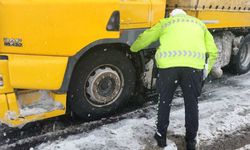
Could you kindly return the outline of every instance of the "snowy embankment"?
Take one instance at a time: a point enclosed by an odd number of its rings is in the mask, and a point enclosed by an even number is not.
[[[211,88],[208,99],[199,103],[200,117],[200,125],[198,137],[200,145],[212,143],[219,136],[226,134],[230,134],[239,129],[250,126],[250,75],[249,73],[242,76],[232,77],[228,79],[229,85],[212,89]],[[53,150],[59,149],[90,150],[108,149],[111,150],[123,150],[127,149],[134,150],[147,150],[158,149],[154,140],[153,136],[155,129],[155,121],[157,117],[156,108],[158,106],[154,106],[150,111],[145,114],[145,117],[128,119],[120,121],[116,123],[103,126],[90,132],[79,133],[78,135],[71,136],[51,142],[43,143],[34,149]],[[184,108],[179,109],[172,109],[168,137],[179,136],[184,137],[185,133],[184,122]],[[177,149],[178,143],[177,145],[172,137],[168,142],[169,145],[166,149],[172,150]],[[250,147],[248,146],[240,150],[249,148]],[[234,87],[230,85],[234,83]],[[179,98],[173,101],[179,100]]]

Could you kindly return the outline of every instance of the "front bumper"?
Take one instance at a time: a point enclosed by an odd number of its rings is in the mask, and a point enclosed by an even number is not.
[[[63,105],[62,106],[60,109],[56,109],[54,110],[41,113],[33,114],[27,116],[23,116],[21,113],[21,106],[20,102],[17,97],[20,96],[15,93],[10,93],[8,94],[0,94],[0,122],[5,124],[11,127],[21,127],[26,124],[32,122],[39,120],[41,120],[58,116],[63,115],[66,113],[66,94],[58,94],[50,93],[51,96],[54,100],[55,101]],[[32,100],[36,100],[31,97],[24,96],[22,97],[27,97],[27,100],[34,99]],[[21,99],[24,101],[25,101],[25,99]]]
[[[52,94],[50,94],[53,100],[54,98],[54,101],[58,102],[63,105],[62,109],[59,109],[42,113],[23,117],[21,113],[20,114],[22,107],[21,105],[18,97],[20,97],[11,85],[9,71],[8,56],[2,55],[0,55],[0,71],[1,83],[2,81],[0,88],[0,122],[6,124],[11,127],[19,127],[24,125],[27,123],[48,118],[54,117],[65,114],[66,110],[66,94],[56,94],[49,92]],[[21,100],[26,101],[30,101],[34,100],[32,97],[26,96],[28,98],[24,98]]]

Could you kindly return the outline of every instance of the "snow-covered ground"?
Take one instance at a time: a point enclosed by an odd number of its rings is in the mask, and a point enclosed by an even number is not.
[[[239,149],[236,150],[250,150],[250,145],[245,145],[245,146]]]
[[[245,75],[234,77],[230,77],[227,81],[226,86],[218,87],[214,89],[210,90],[208,100],[199,102],[200,118],[200,125],[198,137],[199,141],[199,145],[212,143],[218,137],[225,134],[230,134],[239,129],[250,126],[250,73]],[[146,150],[159,149],[156,145],[156,143],[153,138],[153,135],[155,131],[155,122],[157,117],[156,106],[152,106],[149,112],[146,112],[145,117],[135,117],[130,119],[126,119],[112,124],[105,125],[92,131],[80,133],[78,135],[70,136],[66,138],[62,138],[55,141],[44,143],[34,148],[35,149],[51,150],[62,149],[69,150],[67,149],[82,150],[97,150],[101,149],[108,150]],[[179,136],[184,137],[185,133],[184,122],[184,108],[175,108],[177,109],[172,109],[170,125],[168,135],[168,146],[164,149],[175,150],[179,145],[172,136]],[[250,149],[248,144],[244,147],[239,150]],[[176,101],[180,101],[180,98],[173,100]],[[235,85],[231,87],[231,83]]]

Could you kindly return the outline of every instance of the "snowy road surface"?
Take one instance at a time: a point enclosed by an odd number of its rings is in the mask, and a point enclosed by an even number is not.
[[[224,86],[219,86],[209,90],[209,95],[208,93],[209,100],[199,102],[200,117],[200,125],[198,137],[200,149],[204,149],[203,145],[209,145],[214,143],[221,135],[231,135],[236,131],[250,126],[250,74],[239,76],[231,77],[224,82]],[[157,115],[156,110],[156,106],[152,106],[145,115],[145,117],[135,117],[130,119],[126,119],[113,124],[105,125],[90,132],[86,132],[64,138],[51,142],[44,143],[34,148],[35,149],[42,149],[46,150],[63,149],[96,150],[100,149],[109,150],[144,150],[159,149],[156,144],[153,138],[155,127],[155,122]],[[183,147],[182,141],[185,133],[184,122],[184,109],[182,108],[172,109],[170,128],[169,126],[168,141],[169,145],[166,149],[174,150],[175,149],[182,149]],[[235,149],[239,148],[236,143],[234,148],[234,144],[228,149]],[[247,146],[241,149],[249,149],[249,146]],[[181,98],[173,100],[179,102]],[[250,140],[249,143],[244,144],[250,144]]]
[[[156,145],[153,136],[155,129],[155,122],[157,115],[156,108],[158,106],[148,103],[143,107],[138,109],[121,115],[88,123],[75,123],[71,120],[66,119],[52,120],[47,120],[36,123],[23,129],[11,129],[0,126],[0,149],[17,149],[58,150],[60,149],[92,150],[161,150]],[[198,136],[199,140],[199,148],[203,150],[219,150],[223,149],[230,150],[248,150],[250,142],[250,73],[240,76],[225,76],[221,79],[207,84],[201,97],[199,102],[200,118],[200,127]],[[171,115],[171,119],[168,136],[168,150],[184,149],[184,118],[183,99],[177,96],[174,100]]]

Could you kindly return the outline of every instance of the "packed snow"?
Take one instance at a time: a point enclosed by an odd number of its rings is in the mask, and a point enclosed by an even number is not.
[[[47,112],[51,112],[49,111],[64,109],[64,107],[61,103],[54,101],[54,99],[50,96],[48,91],[43,91],[42,90],[38,91],[40,94],[41,95],[38,100],[35,101],[38,101],[30,105],[26,106],[27,105],[22,106],[21,110],[20,111],[20,115],[23,117],[32,115],[41,114]]]
[[[55,141],[44,143],[34,148],[34,149],[53,150],[59,149],[90,150],[108,149],[109,150],[145,150],[158,149],[155,141],[153,137],[155,130],[155,123],[157,116],[156,110],[157,106],[153,106],[147,114],[146,117],[127,119],[111,124],[106,125],[89,132],[80,133],[77,135],[70,136],[66,138],[61,138]],[[250,126],[250,103],[249,99],[250,95],[250,73],[242,76],[232,77],[228,80],[238,86],[229,86],[231,85],[216,88],[216,90],[212,90],[209,96],[208,100],[199,102],[200,118],[200,124],[198,136],[199,143],[198,144],[211,142],[221,135],[233,133],[233,131],[249,126]],[[184,108],[177,108],[172,109],[168,136],[172,135],[185,136],[184,119]],[[173,139],[168,139],[168,146],[164,149],[173,150],[177,149],[177,146]],[[244,147],[244,148],[238,150],[244,150],[249,148],[249,144]],[[245,80],[242,80],[243,76]]]

